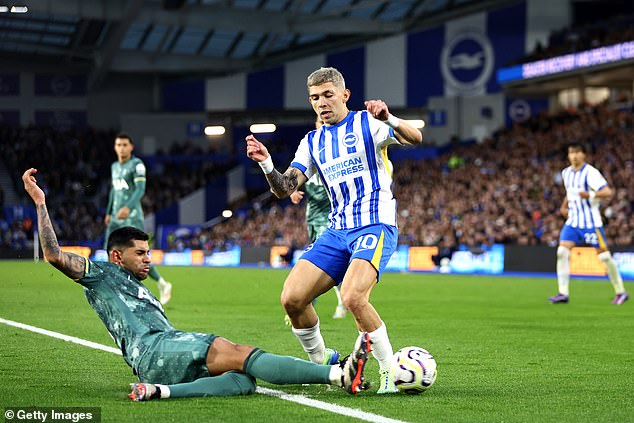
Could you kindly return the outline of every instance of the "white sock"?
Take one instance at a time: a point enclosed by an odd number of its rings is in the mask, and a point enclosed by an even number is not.
[[[570,249],[562,246],[557,247],[557,275],[559,290],[558,292],[565,295],[569,295],[569,288],[570,266]]]
[[[309,358],[313,363],[322,364],[324,359],[325,347],[325,343],[320,331],[319,319],[316,325],[310,328],[295,329],[293,326],[292,331],[297,337],[305,352],[308,354]]]
[[[160,389],[160,398],[162,399],[169,398],[171,393],[169,388],[167,385],[155,384],[156,387]]]
[[[338,306],[343,306],[342,300],[340,292],[340,287],[338,286],[334,286],[334,291],[337,297]]]
[[[616,294],[621,294],[625,292],[622,278],[619,272],[616,264],[611,255],[610,251],[605,251],[597,255],[602,262],[606,265],[608,271],[608,275],[609,279],[612,284]]]
[[[330,371],[329,377],[331,385],[342,386],[342,380],[341,380],[343,373],[343,369],[338,365],[332,365]]]
[[[368,333],[370,339],[372,343],[372,353],[379,363],[380,370],[389,370],[391,366],[393,354],[393,349],[388,337],[386,326],[384,322],[382,322],[381,326],[373,332]]]

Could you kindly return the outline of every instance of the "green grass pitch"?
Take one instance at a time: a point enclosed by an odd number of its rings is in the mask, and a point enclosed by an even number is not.
[[[439,375],[434,387],[420,395],[377,396],[374,389],[352,397],[337,388],[324,386],[286,386],[260,385],[407,422],[619,422],[634,421],[634,301],[619,307],[609,304],[614,292],[607,280],[571,280],[571,304],[550,306],[545,299],[556,291],[556,281],[548,278],[520,278],[387,273],[372,294],[372,302],[386,322],[394,349],[415,344],[431,351],[439,364]],[[351,418],[259,394],[243,397],[183,399],[134,404],[125,396],[134,377],[122,357],[0,324],[0,406],[101,406],[103,421],[122,421],[325,422],[358,421]],[[259,269],[161,267],[162,274],[174,284],[174,297],[165,312],[177,329],[214,333],[238,343],[254,345],[271,352],[306,357],[288,327],[284,326],[279,296],[287,270]],[[84,298],[82,289],[46,263],[0,262],[0,317],[111,346],[115,345]],[[357,333],[351,315],[342,320],[330,319],[335,303],[334,294],[327,293],[316,304],[327,345],[348,354]],[[378,378],[378,364],[372,359],[366,369],[367,378],[376,385]],[[156,284],[149,279],[148,286],[156,293]]]

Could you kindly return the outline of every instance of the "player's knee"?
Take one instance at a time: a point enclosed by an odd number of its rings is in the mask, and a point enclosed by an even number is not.
[[[254,349],[254,347],[248,345],[236,344],[219,336],[209,348],[206,359],[206,364],[209,371],[210,375],[218,375],[230,371],[242,371],[245,361]]]
[[[561,260],[565,260],[569,258],[570,254],[570,249],[566,247],[560,245],[557,249],[557,259]]]
[[[344,307],[350,311],[354,315],[368,304],[367,299],[363,296],[358,294],[353,291],[342,291],[341,296]]]
[[[306,300],[295,295],[290,294],[283,290],[281,297],[281,303],[284,309],[288,315],[294,315],[301,312],[306,306]]]

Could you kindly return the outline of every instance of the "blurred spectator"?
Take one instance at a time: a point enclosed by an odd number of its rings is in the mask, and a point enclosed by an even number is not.
[[[431,257],[434,264],[437,268],[441,268],[441,262],[450,262],[452,258],[453,254],[458,248],[455,237],[453,234],[443,237],[438,246],[438,254]]]

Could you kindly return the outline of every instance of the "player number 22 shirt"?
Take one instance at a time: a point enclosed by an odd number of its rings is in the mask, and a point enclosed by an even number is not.
[[[576,172],[572,166],[565,168],[562,172],[562,177],[567,194],[568,204],[568,218],[565,224],[575,228],[586,229],[598,228],[603,226],[599,209],[600,203],[599,199],[582,199],[579,193],[582,192],[598,191],[608,184],[598,169],[588,164],[586,164]]]

